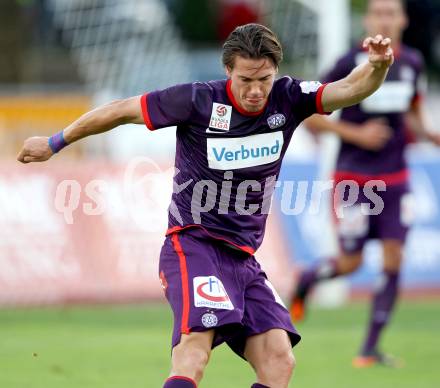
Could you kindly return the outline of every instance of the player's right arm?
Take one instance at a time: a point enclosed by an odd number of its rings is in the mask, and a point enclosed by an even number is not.
[[[70,144],[85,137],[105,132],[123,124],[133,123],[140,124],[144,123],[140,101],[141,97],[137,96],[126,99],[114,101],[108,104],[99,107],[83,115],[63,130],[62,133],[65,143]],[[49,143],[49,137],[43,136],[35,136],[25,140],[23,147],[17,156],[17,160],[23,163],[36,162],[40,162],[48,160],[54,153]]]
[[[373,151],[381,150],[392,135],[392,129],[386,124],[384,120],[378,119],[371,119],[362,124],[357,124],[341,120],[332,120],[320,115],[313,115],[304,121],[306,127],[315,133],[324,133],[328,132],[333,133],[340,137],[344,142],[356,145],[361,148]]]
[[[331,112],[338,109],[358,104],[363,100],[375,92],[383,83],[387,75],[389,68],[394,63],[394,57],[390,39],[378,35],[374,38],[369,37],[364,40],[363,47],[368,50],[368,62],[358,65],[345,77],[334,82],[327,84],[322,93],[321,103],[324,112]]]

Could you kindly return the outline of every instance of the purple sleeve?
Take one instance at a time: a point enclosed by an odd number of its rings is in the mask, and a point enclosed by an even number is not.
[[[324,114],[329,114],[332,112],[324,112],[322,104],[322,93],[327,84],[343,78],[348,75],[355,66],[354,61],[355,51],[353,50],[338,60],[334,67],[322,78],[322,84],[317,81],[303,81],[293,80],[292,93],[297,98],[294,98],[295,104],[299,109],[298,116],[303,120],[311,115],[315,113]]]
[[[303,81],[289,78],[288,91],[295,115],[300,121],[305,119],[315,113],[322,114],[326,114],[323,109],[322,104],[322,94],[326,84],[322,84],[318,81]]]
[[[193,84],[181,84],[169,88],[152,92],[142,96],[141,101],[142,112],[145,124],[151,130],[182,124],[187,122],[190,117],[192,109]]]

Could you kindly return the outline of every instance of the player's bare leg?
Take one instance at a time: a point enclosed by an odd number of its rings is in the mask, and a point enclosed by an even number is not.
[[[303,272],[300,276],[297,287],[291,299],[290,311],[291,317],[294,322],[304,320],[307,297],[315,284],[320,281],[333,278],[338,276],[342,276],[353,272],[358,269],[362,262],[362,251],[358,251],[350,254],[345,253],[341,254],[337,259],[332,259],[320,262],[319,264],[310,269]]]
[[[272,329],[264,333],[252,336],[247,339],[244,355],[255,370],[260,387],[265,386],[272,388],[283,388],[288,387],[289,382],[292,375],[295,364],[295,359],[293,355],[291,343],[287,333],[281,329]]]
[[[203,376],[204,370],[208,362],[210,356],[212,343],[214,335],[214,330],[210,330],[205,332],[193,332],[187,335],[183,334],[181,337],[180,343],[173,348],[172,355],[172,368],[170,373],[170,377],[167,381],[165,385],[166,388],[179,387],[184,387],[185,381],[188,381],[188,387],[195,387],[194,383],[198,385]],[[177,382],[177,380],[182,380],[181,382]]]
[[[394,367],[399,367],[402,363],[390,356],[385,355],[378,350],[378,345],[381,334],[388,323],[398,296],[399,280],[399,275],[402,259],[402,243],[398,240],[382,240],[384,261],[382,277],[374,293],[373,301],[370,320],[367,335],[359,356],[353,360],[353,366],[358,367],[366,367],[377,364],[381,364]]]

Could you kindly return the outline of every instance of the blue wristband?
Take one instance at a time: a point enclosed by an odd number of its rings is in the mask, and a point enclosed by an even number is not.
[[[68,145],[65,140],[63,135],[63,131],[60,132],[50,137],[48,141],[49,146],[54,154],[58,152],[66,146]]]

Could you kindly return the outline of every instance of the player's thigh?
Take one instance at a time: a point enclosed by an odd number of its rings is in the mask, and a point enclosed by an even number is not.
[[[385,271],[395,272],[399,270],[402,262],[402,250],[410,226],[413,220],[413,198],[406,184],[388,186],[382,196],[384,203],[383,211],[377,217],[377,236],[382,242],[384,262],[383,266]]]
[[[244,354],[245,357],[257,372],[266,368],[274,368],[274,364],[280,367],[286,367],[293,368],[295,361],[291,347],[291,342],[288,333],[282,329],[272,329],[265,332],[249,337],[246,342]]]
[[[377,215],[376,226],[377,233],[376,237],[382,241],[387,242],[384,246],[384,250],[388,250],[384,254],[394,255],[404,243],[410,226],[413,220],[413,210],[414,210],[412,194],[408,192],[407,185],[396,185],[387,187],[387,191],[382,194],[384,204],[382,212]]]
[[[371,238],[372,230],[372,220],[371,215],[367,214],[363,209],[363,205],[367,200],[361,191],[354,204],[348,206],[338,202],[335,190],[334,215],[333,220],[338,239],[340,249],[341,253],[340,258],[340,270],[344,273],[350,272],[357,268],[355,263],[357,258],[361,257],[361,253],[368,239]]]
[[[235,341],[228,341],[229,346],[240,355],[245,357],[244,352],[247,346],[258,338],[262,338],[259,343],[264,344],[265,335],[275,329],[278,334],[270,334],[280,338],[285,347],[282,347],[283,351],[289,350],[300,341],[300,336],[292,324],[289,312],[273,286],[269,281],[256,260],[253,257],[248,260],[245,280],[244,305],[244,315],[242,321],[244,328],[244,335]],[[275,351],[276,347],[270,349]],[[267,342],[266,347],[270,346]]]
[[[384,271],[390,272],[394,272],[399,271],[402,261],[402,256],[403,245],[402,241],[395,239],[387,239],[381,241],[383,249],[383,267]]]

